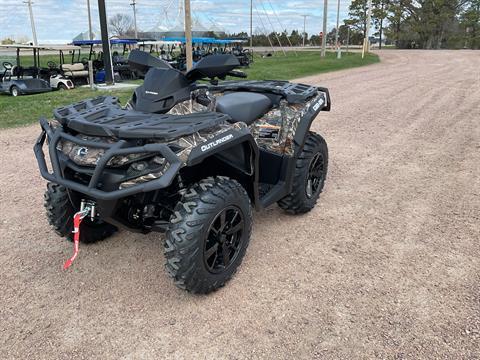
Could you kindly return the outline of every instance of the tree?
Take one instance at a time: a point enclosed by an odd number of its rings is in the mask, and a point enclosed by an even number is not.
[[[339,40],[341,44],[347,44],[347,40],[350,45],[361,45],[363,42],[364,37],[362,32],[350,27],[350,26],[345,24],[340,26],[339,31]]]
[[[5,38],[0,41],[0,44],[5,45],[10,45],[15,43],[15,42],[12,38],[8,37]]]
[[[134,34],[134,30],[133,21],[129,15],[125,14],[118,13],[109,19],[109,24],[112,34],[116,36],[121,37],[130,35],[130,36]]]
[[[395,42],[396,47],[402,47],[400,43],[401,39],[401,31],[408,14],[406,10],[412,6],[412,0],[390,0],[388,3],[387,14],[387,20],[389,24],[385,32],[387,36]]]
[[[464,43],[464,47],[474,49],[480,49],[480,0],[471,0],[466,6],[464,10],[460,16],[460,27],[465,39]]]
[[[364,39],[366,36],[367,31],[368,11],[368,0],[353,0],[349,8],[349,19],[345,21],[346,25],[350,26],[357,30],[362,32]]]
[[[384,31],[384,24],[387,17],[388,13],[389,0],[374,0],[372,4],[373,6],[372,13],[373,19],[375,26],[378,30],[379,40],[379,49],[383,48],[382,47],[382,42]]]

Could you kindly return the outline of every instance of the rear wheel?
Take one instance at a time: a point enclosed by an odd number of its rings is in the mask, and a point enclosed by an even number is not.
[[[48,182],[46,191],[44,195],[44,205],[46,209],[46,214],[50,224],[58,235],[66,238],[71,241],[73,240],[73,217],[77,211],[72,205],[66,188],[60,185]],[[93,243],[107,238],[116,232],[117,228],[107,223],[99,221],[92,222],[91,218],[87,217],[82,221],[80,236],[80,242],[87,243]]]
[[[58,88],[60,91],[68,90],[68,88],[65,84],[61,83],[59,83]]]
[[[15,97],[19,96],[20,95],[20,91],[18,87],[15,85],[13,85],[10,90],[11,95]]]
[[[194,293],[208,293],[222,287],[233,275],[241,263],[246,251],[250,238],[252,219],[250,200],[245,190],[237,181],[228,178],[218,177],[203,180],[188,189],[176,207],[174,214],[170,220],[171,224],[165,240],[166,269],[178,287]]]
[[[303,149],[299,155],[296,164],[292,192],[284,198],[279,201],[278,205],[287,212],[293,214],[300,214],[308,212],[314,208],[323,189],[325,183],[328,167],[328,148],[324,139],[319,135],[313,132],[309,132]]]

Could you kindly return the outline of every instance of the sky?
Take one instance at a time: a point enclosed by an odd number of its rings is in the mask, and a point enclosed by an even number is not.
[[[69,42],[80,33],[88,30],[87,5],[87,0],[33,0],[33,11],[37,33],[39,43],[64,43]],[[323,0],[308,1],[294,0],[254,0],[254,32],[264,32],[264,28],[270,32],[273,27],[276,31],[297,29],[303,31],[303,14],[308,15],[306,30],[309,34],[318,34],[322,29]],[[222,29],[229,32],[249,31],[250,0],[226,0],[222,1],[204,0],[191,0],[192,16],[199,21],[204,27]],[[137,23],[139,30],[147,31],[160,26],[172,26],[178,14],[178,0],[137,0]],[[23,37],[32,38],[28,8],[23,0],[0,0],[0,39],[7,37]],[[107,11],[108,17],[120,13],[133,14],[130,0],[106,0]],[[336,25],[337,0],[328,0],[329,8],[328,17],[329,30]],[[94,30],[99,29],[97,0],[90,0]],[[341,8],[340,15],[342,20],[346,17],[351,0],[340,0]],[[167,16],[170,22],[166,21]]]

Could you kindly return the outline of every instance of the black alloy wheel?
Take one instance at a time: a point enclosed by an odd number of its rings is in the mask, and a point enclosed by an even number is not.
[[[306,185],[306,194],[309,199],[316,195],[320,188],[320,185],[324,183],[325,178],[324,163],[324,159],[322,153],[317,153],[312,159],[310,163]]]
[[[212,273],[220,273],[226,270],[236,259],[242,247],[243,234],[245,227],[244,215],[238,207],[234,206],[229,206],[221,211],[215,218],[208,230],[206,235],[204,251],[204,259],[207,270]]]

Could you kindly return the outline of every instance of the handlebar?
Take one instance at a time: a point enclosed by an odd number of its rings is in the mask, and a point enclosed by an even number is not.
[[[233,70],[227,73],[228,77],[229,76],[241,78],[247,78],[248,75],[245,73],[241,71],[240,71]]]

